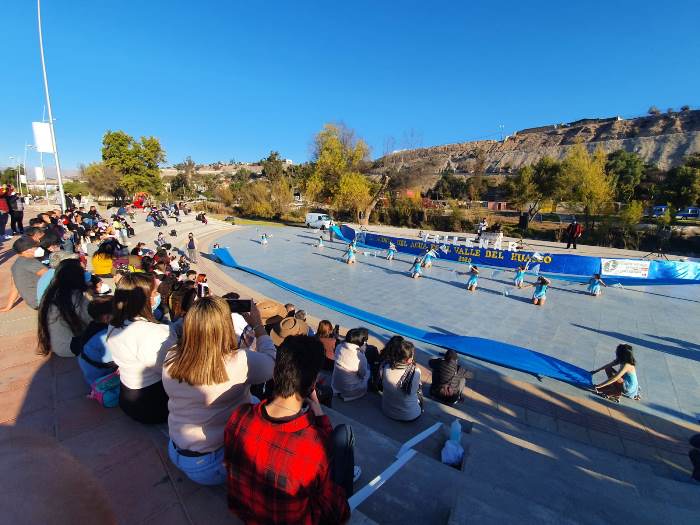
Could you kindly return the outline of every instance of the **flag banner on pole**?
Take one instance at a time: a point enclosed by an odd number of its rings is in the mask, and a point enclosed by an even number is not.
[[[20,173],[19,179],[21,184],[27,184],[27,179],[25,175],[21,174]]]
[[[44,179],[44,172],[42,167],[34,167],[34,176],[36,181],[43,181]]]
[[[51,129],[49,123],[39,122],[33,122],[32,125],[36,150],[41,153],[54,153],[53,144],[51,134]]]

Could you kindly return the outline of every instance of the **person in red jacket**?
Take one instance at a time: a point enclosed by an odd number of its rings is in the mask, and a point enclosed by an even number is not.
[[[320,340],[307,336],[288,336],[277,351],[274,373],[275,395],[271,400],[255,404],[244,404],[232,413],[225,430],[225,460],[227,468],[229,508],[248,525],[346,523],[351,516],[347,498],[352,495],[354,482],[360,475],[360,469],[354,465],[354,438],[350,426],[340,425],[333,429],[330,420],[323,412],[315,392],[316,378],[324,362],[324,350]]]
[[[8,240],[13,237],[5,234],[7,222],[10,216],[10,211],[9,204],[7,199],[8,195],[7,187],[3,184],[0,188],[0,240]]]
[[[580,238],[583,232],[583,227],[579,224],[575,218],[568,226],[566,230],[567,246],[568,250],[573,243],[573,249],[577,249],[577,239]]]

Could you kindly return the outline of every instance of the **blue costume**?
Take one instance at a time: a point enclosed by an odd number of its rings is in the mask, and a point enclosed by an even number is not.
[[[524,281],[525,274],[525,270],[517,270],[515,274],[514,281],[514,285],[517,286],[521,285]]]
[[[540,283],[536,285],[535,286],[535,290],[533,295],[533,299],[545,299],[548,286],[549,285]]]
[[[422,262],[418,261],[413,264],[413,265],[411,269],[411,276],[413,277],[416,275],[422,276],[421,267],[421,263]]]
[[[476,286],[478,282],[478,274],[471,274],[471,275],[467,283],[467,287]]]
[[[588,291],[593,295],[599,295],[601,292],[601,285],[599,280],[597,279],[591,279],[589,282]]]
[[[627,397],[633,398],[638,395],[639,387],[636,372],[628,372],[623,375],[623,394]]]
[[[346,262],[353,261],[355,261],[355,248],[353,244],[350,244],[347,251],[345,255],[345,258]]]
[[[395,243],[391,243],[390,242],[389,247],[387,254],[387,260],[393,260],[394,256],[396,252],[396,248],[394,244]]]
[[[432,264],[432,259],[438,256],[436,251],[432,249],[427,251],[423,258],[422,262],[423,266],[430,265]]]

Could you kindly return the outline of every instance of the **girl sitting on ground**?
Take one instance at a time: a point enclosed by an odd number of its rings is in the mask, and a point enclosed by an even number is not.
[[[543,276],[540,276],[535,283],[522,286],[522,288],[534,287],[535,288],[532,299],[533,305],[544,306],[546,299],[546,294],[551,281]]]
[[[382,369],[382,411],[390,418],[401,421],[415,421],[422,413],[421,373],[414,362],[415,350],[414,345],[400,336],[394,336],[389,341],[381,354],[384,361]]]
[[[41,300],[38,315],[38,336],[40,352],[45,356],[52,352],[61,357],[75,357],[70,348],[72,338],[82,333],[91,320],[88,311],[89,299],[84,295],[88,288],[85,271],[77,259],[67,259],[60,262],[52,279]]]
[[[256,351],[239,349],[232,321],[230,309],[225,299],[211,296],[201,299],[193,305],[185,318],[181,341],[167,353],[163,369],[163,386],[169,398],[168,430],[170,439],[168,449],[170,460],[194,482],[206,485],[223,484],[227,478],[224,463],[224,429],[229,416],[239,405],[253,402],[249,385],[264,383],[272,378],[277,350],[264,328],[257,307],[253,305],[249,314],[245,314],[246,320],[255,329]]]
[[[472,265],[469,275],[470,275],[469,279],[467,283],[467,291],[471,292],[476,291],[478,285],[478,281],[479,273],[478,267]]]
[[[414,260],[410,273],[411,277],[415,279],[420,277],[422,276],[421,263],[421,258],[417,256]]]
[[[126,414],[137,421],[148,424],[163,423],[167,421],[168,411],[168,397],[163,388],[162,379],[162,366],[167,350],[177,342],[176,334],[166,325],[158,323],[155,319],[153,313],[160,301],[153,276],[143,273],[131,273],[123,276],[119,282],[114,295],[112,316],[105,343],[120,371],[120,392],[119,405]]]
[[[604,369],[608,379],[594,386],[595,392],[605,398],[615,402],[619,402],[620,397],[623,396],[638,400],[640,399],[638,381],[636,371],[636,361],[633,355],[633,350],[631,345],[627,344],[619,344],[616,349],[616,359],[613,361],[595,370],[590,371],[592,376]],[[614,368],[619,365],[619,369]]]
[[[353,264],[357,261],[356,260],[355,254],[356,250],[354,243],[350,243],[344,256],[346,264]]]
[[[607,287],[607,285],[601,278],[600,274],[594,274],[592,278],[589,281],[587,290],[591,295],[596,297],[602,294],[601,285]]]
[[[519,265],[518,268],[515,273],[514,280],[514,285],[518,288],[522,288],[523,286],[526,271],[526,267],[522,265]]]
[[[339,395],[345,402],[361,398],[367,393],[368,383],[370,372],[365,353],[366,345],[368,338],[368,330],[364,328],[355,328],[348,331],[344,341],[335,347],[335,364],[331,380],[331,384],[334,394]]]

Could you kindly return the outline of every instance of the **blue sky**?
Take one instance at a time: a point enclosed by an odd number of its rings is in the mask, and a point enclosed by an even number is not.
[[[700,105],[700,2],[690,1],[466,1],[309,1],[119,0],[43,0],[44,35],[57,138],[63,167],[73,170],[79,163],[99,160],[102,134],[108,129],[121,129],[136,136],[153,135],[161,140],[171,164],[191,155],[195,161],[257,160],[273,149],[297,162],[309,159],[312,137],[326,122],[343,121],[371,144],[373,156],[382,155],[386,137],[394,137],[397,148],[405,145],[404,137],[413,130],[412,144],[432,145],[498,136],[501,123],[507,132],[527,127],[594,116],[642,115],[652,103],[661,108]],[[43,92],[36,26],[36,3],[29,0],[6,0],[0,9],[3,21],[3,80],[0,84],[0,165],[8,164],[8,155],[22,155],[25,141],[32,142],[31,121],[42,118]]]

